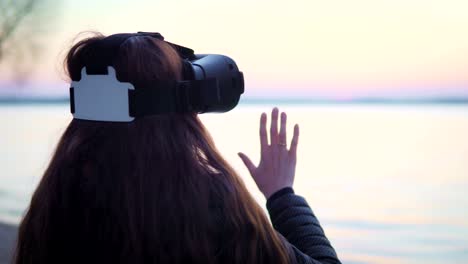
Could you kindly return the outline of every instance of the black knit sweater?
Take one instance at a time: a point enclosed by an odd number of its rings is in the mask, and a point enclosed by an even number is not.
[[[318,220],[315,216],[308,204],[304,198],[295,194],[292,188],[287,187],[280,190],[273,194],[267,201],[267,208],[274,228],[288,241],[287,246],[291,248],[292,253],[296,259],[296,263],[329,264],[341,263],[339,260],[335,251],[326,237],[322,228]]]

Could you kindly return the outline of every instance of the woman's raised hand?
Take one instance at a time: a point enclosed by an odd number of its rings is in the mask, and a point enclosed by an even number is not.
[[[267,199],[277,191],[285,187],[292,187],[294,182],[296,163],[296,157],[299,133],[299,127],[296,123],[294,127],[294,134],[288,151],[287,146],[286,127],[287,115],[283,111],[281,114],[281,125],[278,133],[278,120],[279,110],[275,107],[272,111],[270,133],[270,144],[268,144],[267,129],[266,130],[267,116],[264,112],[260,118],[260,134],[261,156],[259,165],[255,166],[248,156],[242,153],[238,154],[246,166],[260,190]]]

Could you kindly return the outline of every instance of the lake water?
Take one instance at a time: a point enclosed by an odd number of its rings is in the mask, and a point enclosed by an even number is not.
[[[468,106],[419,105],[415,106],[353,105],[279,105],[280,109],[288,112],[289,136],[294,123],[299,123],[301,128],[295,189],[297,193],[306,197],[344,263],[468,263]],[[0,221],[18,223],[29,201],[32,192],[46,167],[59,137],[71,119],[67,105],[0,105]],[[206,114],[200,116],[211,133],[218,147],[229,162],[237,169],[260,204],[265,202],[237,155],[240,150],[259,161],[258,120],[261,111],[270,111],[270,106],[262,105],[241,106],[226,114]]]

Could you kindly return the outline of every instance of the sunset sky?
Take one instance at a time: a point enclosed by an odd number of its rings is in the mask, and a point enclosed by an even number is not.
[[[108,34],[121,32],[156,31],[163,34],[166,40],[193,48],[197,53],[219,53],[232,57],[244,73],[246,81],[246,96],[319,96],[343,99],[357,97],[405,97],[468,96],[468,0],[374,0],[336,1],[293,0],[287,1],[209,0],[97,1],[85,0],[77,1],[65,0],[58,6],[55,21],[48,26],[46,41],[42,43],[47,47],[36,64],[34,72],[27,82],[31,88],[22,90],[56,95],[66,94],[67,85],[62,79],[63,74],[60,70],[60,63],[64,53],[78,32],[90,30],[96,30]],[[5,92],[12,85],[10,68],[4,62],[0,67],[0,92]]]

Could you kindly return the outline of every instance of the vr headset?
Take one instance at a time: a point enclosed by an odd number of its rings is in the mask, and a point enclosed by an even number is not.
[[[71,112],[76,119],[116,122],[130,122],[139,117],[168,113],[190,113],[226,112],[233,109],[238,103],[241,95],[244,91],[244,83],[243,74],[239,70],[234,60],[224,55],[206,54],[194,54],[193,50],[182,46],[166,42],[176,49],[183,63],[183,81],[159,81],[148,83],[143,87],[136,87],[131,83],[117,81],[113,60],[118,56],[120,47],[126,40],[135,36],[147,36],[164,41],[163,35],[157,33],[137,32],[111,35],[92,44],[93,56],[92,63],[88,62],[81,71],[81,79],[72,81],[70,89],[70,98]]]

